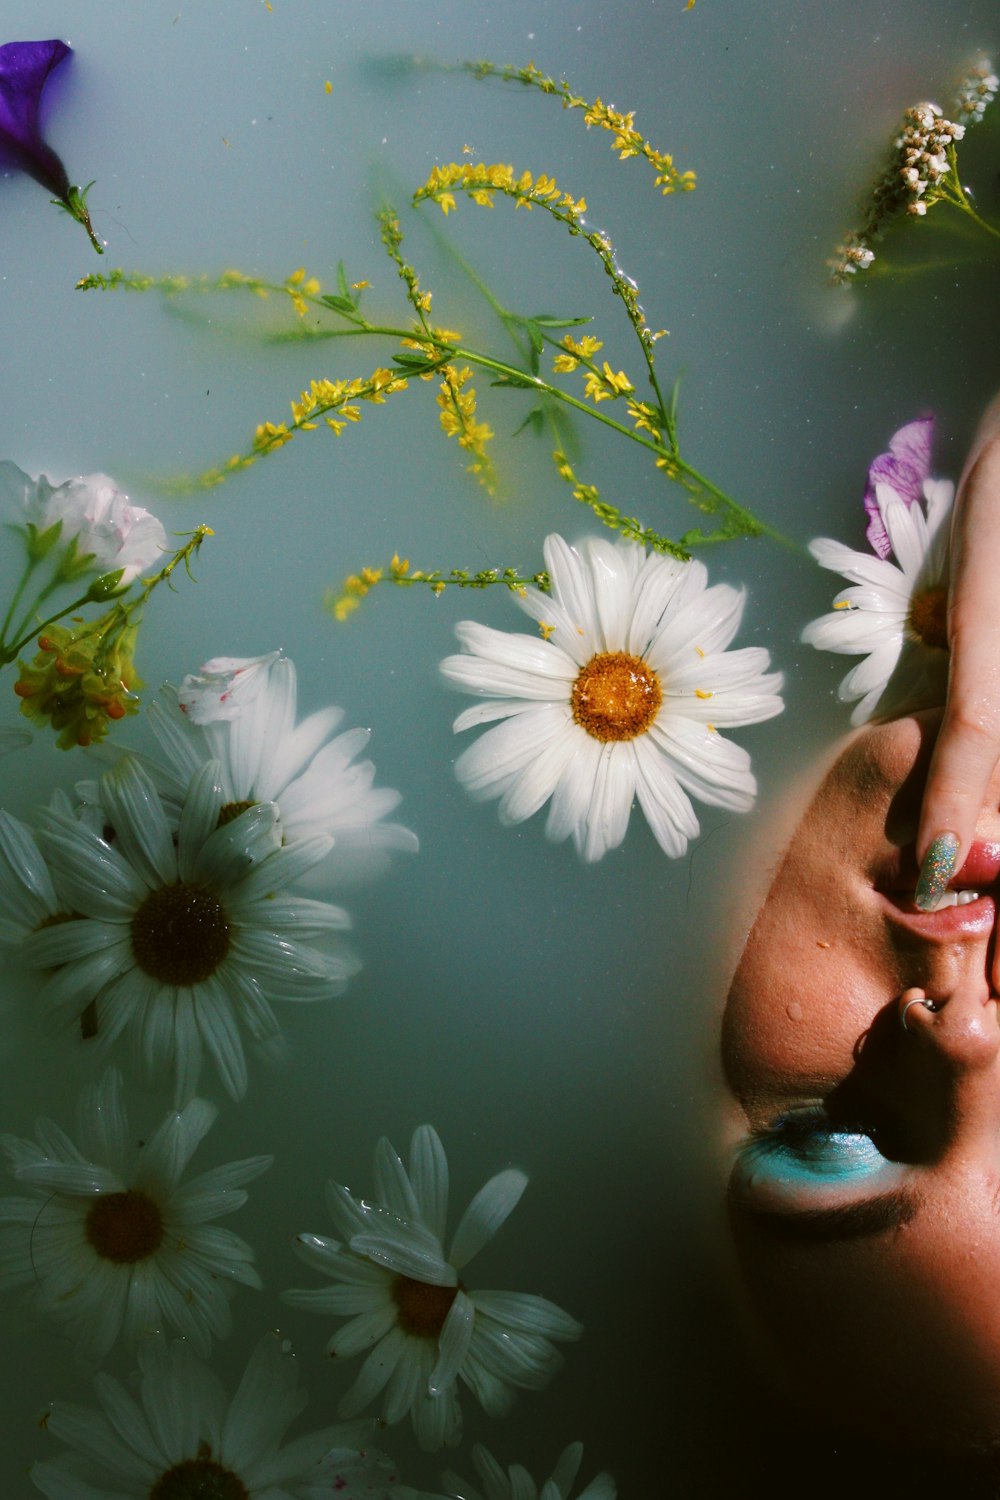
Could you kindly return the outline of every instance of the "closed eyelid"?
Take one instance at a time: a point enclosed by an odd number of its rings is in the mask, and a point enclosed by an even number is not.
[[[817,1208],[798,1208],[785,1204],[769,1203],[765,1205],[749,1201],[738,1192],[731,1180],[729,1194],[730,1209],[784,1243],[826,1243],[877,1236],[909,1224],[918,1215],[923,1199],[914,1187],[901,1187],[888,1192],[831,1207]]]

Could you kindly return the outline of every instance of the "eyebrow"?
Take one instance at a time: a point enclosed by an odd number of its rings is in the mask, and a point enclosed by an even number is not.
[[[903,1187],[884,1194],[831,1208],[790,1210],[758,1207],[730,1193],[730,1204],[746,1219],[759,1226],[781,1242],[797,1244],[834,1242],[875,1236],[900,1228],[913,1220],[921,1205],[921,1196],[912,1188]]]

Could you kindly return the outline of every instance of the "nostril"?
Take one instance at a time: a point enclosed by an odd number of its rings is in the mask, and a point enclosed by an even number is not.
[[[925,991],[921,988],[913,987],[903,992],[898,1003],[898,1009],[899,1019],[903,1030],[910,1034],[911,1024],[907,1017],[913,1007],[920,1007],[925,1011],[933,1014],[939,1011],[941,1007],[938,1002],[928,997]]]

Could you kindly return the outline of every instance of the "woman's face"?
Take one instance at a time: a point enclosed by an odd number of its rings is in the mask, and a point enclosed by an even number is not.
[[[831,769],[800,823],[751,932],[730,990],[724,1025],[723,1058],[729,1093],[727,1137],[734,1158],[729,1185],[730,1216],[743,1277],[797,1387],[872,1426],[965,1440],[1000,1435],[1000,967],[995,945],[996,887],[1000,873],[1000,776],[996,777],[978,823],[976,844],[942,910],[920,914],[911,901],[917,874],[912,842],[938,714],[928,714],[865,730],[852,740]],[[910,1005],[902,1025],[903,1005],[916,994],[934,1003]]]

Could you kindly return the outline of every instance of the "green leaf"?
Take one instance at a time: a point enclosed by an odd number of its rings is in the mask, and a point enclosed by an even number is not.
[[[395,364],[405,369],[419,371],[438,368],[446,359],[433,358],[419,352],[402,351],[394,353],[392,357]]]
[[[590,315],[566,318],[560,318],[549,315],[541,314],[525,321],[538,325],[540,328],[555,329],[561,329],[581,326],[594,321]]]
[[[544,411],[539,405],[529,411],[524,419],[514,431],[512,436],[518,436],[528,425],[537,433],[542,433],[544,422]]]
[[[523,375],[513,373],[501,376],[490,382],[492,387],[507,387],[519,389],[537,389],[538,381],[527,374]]]
[[[326,294],[320,299],[323,304],[335,311],[346,314],[351,314],[356,310],[354,302],[348,297],[337,296],[330,294]]]
[[[354,305],[351,296],[351,290],[347,278],[345,267],[342,260],[338,262],[337,273],[337,282],[340,293],[344,299]]]

